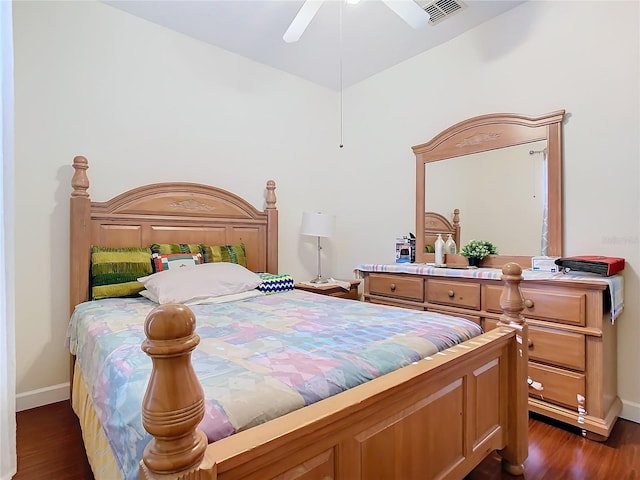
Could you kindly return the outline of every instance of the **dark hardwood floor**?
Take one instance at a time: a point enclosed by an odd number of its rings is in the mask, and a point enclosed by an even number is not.
[[[582,438],[579,431],[534,415],[529,421],[529,457],[525,464],[525,475],[521,477],[512,477],[501,472],[499,456],[491,455],[468,476],[465,480],[491,480],[520,478],[530,480],[640,480],[640,424],[620,419],[607,442],[601,443]],[[18,473],[12,480],[94,480],[85,455],[78,422],[69,404],[65,401],[17,413],[17,426]]]

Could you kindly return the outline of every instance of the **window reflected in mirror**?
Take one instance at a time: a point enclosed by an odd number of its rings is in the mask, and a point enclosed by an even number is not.
[[[425,211],[439,212],[451,221],[455,208],[460,209],[461,246],[473,239],[491,241],[502,255],[543,255],[546,244],[544,223],[547,187],[546,140],[476,153],[425,164]]]

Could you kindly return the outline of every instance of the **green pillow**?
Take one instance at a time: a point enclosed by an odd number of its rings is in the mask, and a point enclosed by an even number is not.
[[[182,243],[168,244],[159,244],[155,243],[150,246],[152,254],[164,254],[187,253],[191,253],[196,254],[201,253],[199,244],[186,244]]]
[[[92,246],[91,251],[91,273],[92,295],[93,299],[134,296],[145,288],[137,279],[152,273],[151,252],[150,248],[133,247],[119,248]]]
[[[238,264],[246,268],[247,264],[245,245],[243,244],[239,244],[235,245],[209,246],[204,245],[200,245],[204,260],[204,263],[226,262]]]

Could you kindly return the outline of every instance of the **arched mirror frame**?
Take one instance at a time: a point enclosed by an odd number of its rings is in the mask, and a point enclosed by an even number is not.
[[[445,130],[426,143],[412,147],[416,160],[416,262],[421,263],[432,261],[433,254],[425,254],[424,229],[425,231],[426,164],[481,152],[543,140],[547,140],[547,188],[548,210],[548,256],[562,256],[563,237],[562,192],[562,124],[566,111],[561,110],[535,117],[512,113],[500,113],[477,116],[458,123]],[[530,268],[531,256],[513,256],[491,255],[482,261],[481,266],[500,267],[506,262],[515,261],[525,268]],[[446,260],[452,264],[463,264],[467,260],[459,257]]]

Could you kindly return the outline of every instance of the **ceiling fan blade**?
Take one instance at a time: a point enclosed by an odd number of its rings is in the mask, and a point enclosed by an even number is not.
[[[297,42],[304,32],[322,4],[324,3],[324,0],[306,0],[283,36],[283,40],[288,43]]]
[[[414,29],[418,29],[427,25],[430,19],[430,15],[412,0],[382,0],[391,10],[399,16]]]

